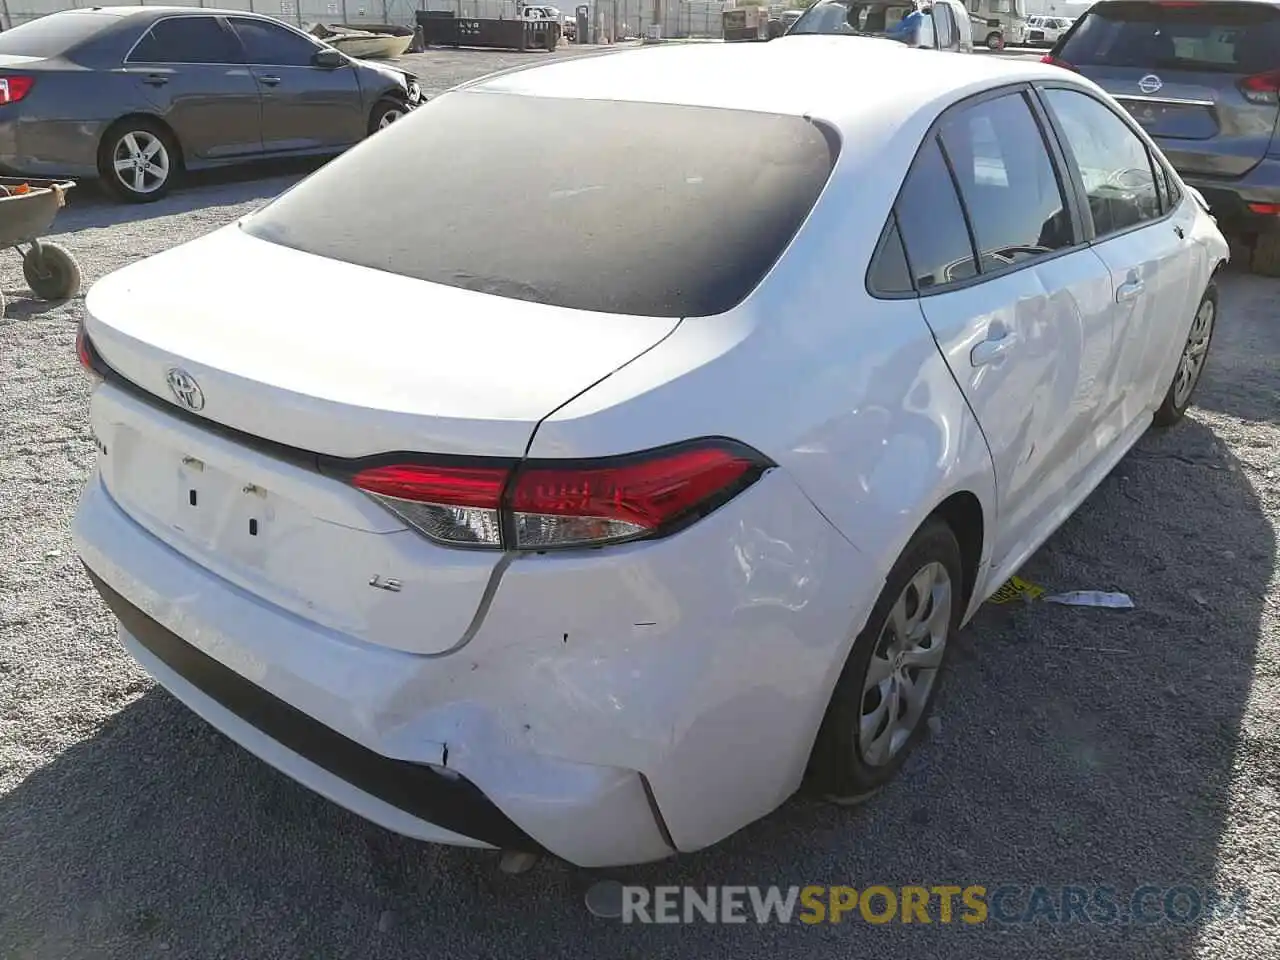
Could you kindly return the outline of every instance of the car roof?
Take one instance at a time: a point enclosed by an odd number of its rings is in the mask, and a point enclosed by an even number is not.
[[[209,7],[145,5],[147,6],[114,6],[84,7],[60,12],[66,14],[94,13],[112,15],[122,18],[132,17],[154,19],[175,14],[228,16],[233,15],[272,19],[260,13],[247,10],[223,9]]]
[[[922,112],[934,116],[948,103],[992,87],[1031,80],[1080,81],[1076,76],[1040,62],[914,49],[892,40],[851,36],[789,35],[765,44],[678,44],[570,59],[531,68],[520,68],[464,84],[466,89],[574,99],[609,99],[751,110],[817,118],[833,124],[848,138]]]

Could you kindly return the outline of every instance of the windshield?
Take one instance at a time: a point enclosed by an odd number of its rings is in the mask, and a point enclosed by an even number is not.
[[[825,0],[808,9],[790,29],[789,34],[832,34],[873,35],[880,34],[896,26],[904,17],[915,9],[912,3],[863,2],[859,0]]]
[[[1058,55],[1065,61],[1081,66],[1187,69],[1204,72],[1259,73],[1280,66],[1280,11],[1266,4],[1222,2],[1167,4],[1132,2],[1102,2],[1090,10]]]

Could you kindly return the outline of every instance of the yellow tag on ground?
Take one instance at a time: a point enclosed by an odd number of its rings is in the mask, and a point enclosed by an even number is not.
[[[1015,576],[1007,580],[987,601],[996,604],[1004,604],[1020,600],[1025,601],[1036,599],[1045,593],[1044,588]]]

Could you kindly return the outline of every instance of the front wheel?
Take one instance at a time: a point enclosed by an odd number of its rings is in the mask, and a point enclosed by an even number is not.
[[[169,132],[158,123],[142,118],[121,122],[109,130],[100,147],[98,167],[105,184],[117,197],[128,202],[143,203],[156,201],[168,193],[177,174],[179,163],[178,150]]]
[[[986,38],[986,46],[993,51],[998,51],[1004,49],[1005,43],[1002,34],[993,31]]]
[[[369,134],[371,135],[399,120],[407,115],[408,110],[405,104],[391,98],[383,98],[378,101],[371,114],[369,125]]]
[[[1153,424],[1158,427],[1168,427],[1181,420],[1190,404],[1195,389],[1203,373],[1216,323],[1218,296],[1216,285],[1211,283],[1198,306],[1173,379],[1160,406],[1154,415]]]
[[[42,242],[38,246],[34,246],[24,255],[22,263],[24,276],[30,289],[38,299],[46,301],[66,300],[74,297],[79,293],[81,285],[81,272],[78,264],[66,249],[55,243]]]
[[[949,642],[958,628],[963,609],[961,555],[957,540],[949,525],[934,517],[917,530],[893,568],[862,632],[858,636],[829,703],[809,764],[810,784],[836,803],[849,804],[867,798],[893,777],[923,735],[946,661]]]

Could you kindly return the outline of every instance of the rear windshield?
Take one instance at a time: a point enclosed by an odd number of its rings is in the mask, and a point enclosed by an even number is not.
[[[114,15],[89,12],[68,12],[41,17],[0,33],[0,55],[19,55],[43,58],[59,57],[111,25],[119,22],[120,18]]]
[[[1262,3],[1233,3],[1214,0],[1202,3],[1170,3],[1102,2],[1090,9],[1058,55],[1074,65],[1118,66],[1251,74],[1280,68],[1280,9]]]
[[[447,93],[326,166],[242,224],[254,236],[316,255],[455,287],[564,307],[623,314],[673,317],[713,315],[735,306],[758,284],[802,224],[830,175],[837,149],[825,129],[800,117],[662,104],[562,99],[472,91]]]

